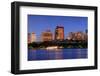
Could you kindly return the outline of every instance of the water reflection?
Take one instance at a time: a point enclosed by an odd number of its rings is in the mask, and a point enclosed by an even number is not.
[[[28,59],[29,61],[34,60],[50,60],[63,59],[76,59],[83,58],[87,58],[87,49],[60,49],[52,50],[48,50],[38,49],[40,50],[29,49],[28,52]]]

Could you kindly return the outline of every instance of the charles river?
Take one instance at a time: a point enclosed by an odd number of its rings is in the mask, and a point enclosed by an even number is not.
[[[50,50],[46,50],[40,49],[38,50],[28,49],[28,61],[37,60],[50,60],[63,59],[74,59],[87,58],[88,56],[87,52],[88,53],[87,48],[84,48],[86,49],[81,48],[83,49],[62,49]]]

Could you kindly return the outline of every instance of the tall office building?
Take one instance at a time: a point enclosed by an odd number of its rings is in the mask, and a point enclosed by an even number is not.
[[[84,39],[84,35],[83,32],[76,32],[75,35],[76,40],[83,40]]]
[[[36,41],[36,35],[33,31],[31,34],[31,43]]]
[[[67,39],[70,40],[87,40],[87,34],[83,32],[79,31],[80,32],[70,32],[68,35]]]
[[[57,26],[55,30],[55,40],[64,40],[64,27],[62,26]]]
[[[41,40],[44,41],[52,41],[53,39],[53,35],[51,31],[49,30],[44,31],[46,32],[42,32]]]
[[[32,33],[28,33],[28,43],[31,43],[36,41],[36,35],[33,31]]]

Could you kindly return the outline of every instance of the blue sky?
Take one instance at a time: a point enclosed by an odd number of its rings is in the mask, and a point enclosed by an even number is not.
[[[37,36],[40,36],[42,32],[48,30],[46,29],[50,29],[53,34],[55,31],[56,26],[58,25],[59,27],[59,25],[64,27],[64,31],[65,37],[67,36],[69,32],[74,32],[81,31],[85,32],[86,28],[87,30],[88,24],[88,17],[84,17],[70,16],[58,16],[44,15],[28,15],[28,33],[35,32]]]

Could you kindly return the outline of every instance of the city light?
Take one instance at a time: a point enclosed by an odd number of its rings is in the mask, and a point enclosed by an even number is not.
[[[75,32],[69,32],[67,36],[68,37],[63,37],[65,36],[64,33],[64,27],[62,26],[56,26],[55,31],[53,34],[50,30],[48,30],[41,32],[41,35],[39,39],[41,40],[37,40],[37,38],[36,33],[32,32],[33,33],[28,33],[28,43],[37,42],[38,41],[42,41],[40,42],[46,41],[59,40],[61,41],[66,40],[77,40],[81,41],[82,40],[87,41],[88,38],[87,33],[87,29],[86,32],[79,31]]]

